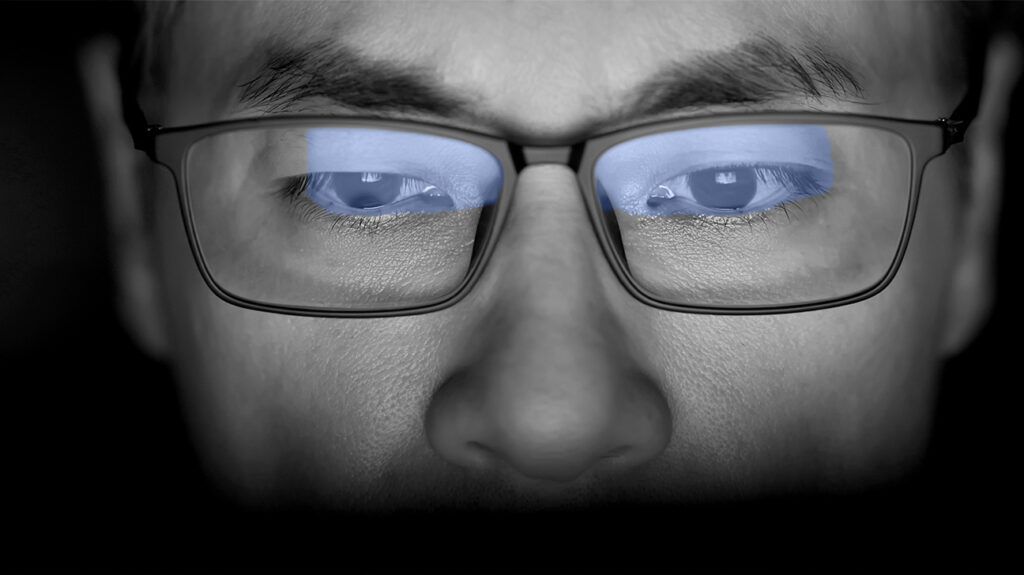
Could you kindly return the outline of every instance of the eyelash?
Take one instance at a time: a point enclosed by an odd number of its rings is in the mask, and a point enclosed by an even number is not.
[[[822,197],[828,194],[830,190],[822,186],[810,169],[794,166],[784,166],[776,164],[767,165],[751,163],[740,163],[723,166],[711,166],[724,171],[737,168],[752,169],[760,182],[767,183],[769,178],[785,186],[791,186],[797,191],[783,201],[766,210],[754,211],[743,214],[694,214],[687,218],[697,224],[712,226],[721,229],[736,226],[750,226],[759,222],[766,226],[777,225],[776,216],[785,215],[787,223],[791,223],[804,208],[803,201],[811,201],[814,205]],[[690,174],[710,168],[700,168],[691,170],[682,176],[688,187]]]
[[[809,169],[796,166],[786,166],[775,164],[766,165],[756,164],[741,164],[721,166],[711,166],[717,170],[726,171],[734,169],[752,169],[759,180],[764,183],[768,183],[768,178],[786,185],[791,185],[800,190],[800,197],[804,197],[823,194],[827,192],[813,175]],[[701,170],[692,170],[683,177],[688,180],[691,174]]]

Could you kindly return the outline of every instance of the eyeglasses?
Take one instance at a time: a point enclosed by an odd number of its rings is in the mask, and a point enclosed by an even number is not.
[[[276,117],[169,128],[146,124],[138,107],[127,111],[136,146],[173,173],[191,249],[208,288],[225,301],[245,308],[303,316],[380,317],[427,313],[454,305],[474,287],[494,250],[510,208],[518,173],[527,165],[558,163],[574,168],[598,241],[624,288],[643,303],[668,311],[722,314],[764,314],[815,310],[861,301],[882,291],[893,280],[907,247],[925,165],[961,140],[977,102],[973,90],[950,117],[931,122],[831,113],[770,113],[722,115],[663,122],[617,131],[563,147],[524,146],[474,132],[418,122],[342,117]]]

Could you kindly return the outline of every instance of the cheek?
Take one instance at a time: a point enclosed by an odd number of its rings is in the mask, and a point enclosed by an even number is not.
[[[927,311],[902,307],[913,299],[894,291],[846,308],[777,318],[716,318],[685,327],[654,324],[669,333],[658,339],[676,342],[672,349],[659,349],[666,384],[674,407],[676,434],[665,457],[703,471],[712,482],[736,482],[735,488],[748,492],[751,481],[781,485],[812,482],[860,484],[899,475],[901,462],[918,452],[926,436],[932,400],[935,353],[930,316]]]
[[[438,359],[444,356],[444,330],[432,316],[359,320],[301,318],[246,310],[223,302],[212,293],[202,279],[189,250],[173,194],[163,194],[169,200],[159,208],[162,282],[178,377],[194,439],[209,471],[236,495],[257,502],[277,485],[309,483],[310,477],[338,492],[368,490],[380,475],[423,443],[422,421],[434,382],[440,381]]]
[[[949,207],[955,205],[954,172],[951,162],[930,165],[910,245],[897,277],[883,293],[859,303],[823,311],[786,315],[741,317],[680,315],[651,312],[632,328],[648,340],[645,363],[657,367],[673,409],[675,434],[662,461],[678,463],[677,473],[700,470],[710,484],[726,482],[745,492],[754,484],[818,481],[822,487],[867,484],[900,476],[923,453],[930,427],[948,278],[950,274],[950,254],[955,253],[954,217]]]

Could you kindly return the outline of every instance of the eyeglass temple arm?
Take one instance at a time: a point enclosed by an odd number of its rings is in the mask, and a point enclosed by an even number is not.
[[[162,127],[158,125],[150,125],[147,121],[137,98],[140,82],[132,61],[132,50],[123,49],[120,55],[118,64],[121,81],[121,101],[124,118],[135,148],[145,152],[149,158],[155,161],[155,136]]]
[[[155,149],[155,135],[160,131],[161,126],[148,124],[140,105],[131,90],[122,87],[122,105],[126,123],[133,141],[135,149],[145,152],[151,160],[156,160]]]

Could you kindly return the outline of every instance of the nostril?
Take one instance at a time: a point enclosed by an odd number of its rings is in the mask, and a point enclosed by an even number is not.
[[[476,441],[468,441],[465,445],[468,450],[472,452],[483,452],[489,455],[494,455],[494,450],[487,446],[483,444]]]
[[[528,457],[523,459],[506,456],[502,450],[482,442],[472,440],[461,443],[465,461],[472,461],[474,467],[484,469],[508,466],[531,478],[547,479],[562,482],[574,480],[589,466],[571,465],[572,461],[579,464],[578,457],[567,453],[555,458],[538,458]],[[592,463],[603,460],[627,460],[629,455],[636,451],[632,445],[622,445],[609,450],[602,455],[588,460]]]
[[[494,465],[496,461],[501,459],[500,455],[492,448],[484,444],[477,441],[468,441],[464,444],[464,448],[470,459],[479,467],[489,467]]]
[[[602,456],[601,459],[613,459],[618,458],[625,455],[633,449],[628,445],[623,445],[616,448],[611,449]]]

